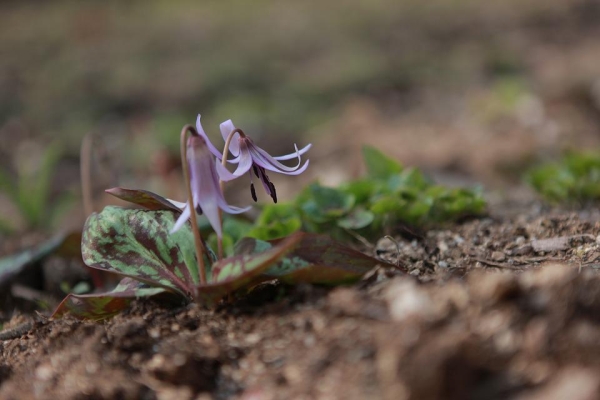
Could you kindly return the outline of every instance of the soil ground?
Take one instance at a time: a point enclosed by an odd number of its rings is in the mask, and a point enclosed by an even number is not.
[[[167,306],[151,300],[139,301],[129,310],[103,323],[84,322],[71,319],[49,320],[27,316],[15,317],[4,329],[17,328],[12,339],[1,341],[0,398],[123,399],[288,399],[292,398],[397,399],[592,399],[600,397],[600,320],[600,213],[548,211],[533,203],[514,216],[493,215],[408,238],[382,239],[369,251],[410,271],[376,269],[357,285],[332,289],[312,286],[290,287],[267,283],[245,296],[211,311],[195,305]],[[17,330],[26,321],[35,321],[24,332]]]
[[[52,190],[62,193],[79,178],[77,154],[82,133],[109,117],[109,124],[97,128],[116,144],[130,141],[142,160],[124,152],[148,182],[153,172],[139,166],[160,164],[148,145],[160,130],[147,121],[160,110],[181,110],[185,123],[199,110],[211,118],[238,118],[245,103],[250,103],[249,116],[264,112],[254,106],[257,92],[235,97],[240,85],[278,88],[263,95],[283,122],[268,125],[273,133],[290,124],[289,132],[305,132],[313,145],[310,170],[296,181],[274,180],[282,193],[295,191],[313,178],[332,186],[359,173],[358,156],[362,143],[371,143],[406,165],[422,167],[445,183],[481,183],[491,198],[489,216],[420,232],[404,232],[361,247],[364,251],[398,265],[398,269],[376,269],[356,285],[334,288],[264,284],[245,296],[214,309],[144,300],[112,319],[98,323],[71,319],[49,320],[35,313],[35,301],[12,317],[12,304],[2,303],[0,342],[0,399],[445,399],[600,399],[600,215],[593,206],[572,211],[546,207],[529,194],[520,197],[522,172],[534,161],[556,157],[564,148],[591,148],[600,145],[600,41],[600,8],[595,0],[535,0],[524,2],[457,2],[466,8],[447,7],[447,2],[432,2],[431,10],[410,6],[411,2],[361,2],[353,14],[374,20],[364,26],[322,2],[288,2],[292,13],[275,1],[266,11],[253,4],[253,13],[239,13],[237,25],[231,13],[195,12],[207,20],[197,20],[187,7],[220,2],[188,2],[180,9],[167,2],[128,2],[128,10],[70,8],[73,1],[60,6],[14,2],[1,14],[2,86],[0,108],[10,119],[0,124],[0,164],[8,164],[21,144],[41,143],[61,133],[71,158],[64,161]],[[33,232],[31,236],[0,237],[2,256],[39,243],[49,232]],[[306,124],[321,102],[335,104],[325,123]],[[382,53],[382,72],[362,62],[373,48]],[[314,96],[304,100],[313,108],[297,109],[295,101],[307,83]],[[202,110],[221,92],[234,96],[230,104]],[[229,55],[247,71],[238,79],[229,79]],[[200,49],[197,59],[187,59],[200,42],[222,50],[227,57]],[[276,74],[285,64],[265,68],[277,55],[293,67],[288,74]],[[67,218],[75,227],[82,226],[84,214],[71,211]],[[19,214],[0,197],[2,218]],[[40,290],[20,294],[40,302],[49,292]],[[213,74],[198,75],[198,60],[205,60]],[[79,269],[59,261],[48,269]],[[245,26],[233,40],[226,32],[233,32],[230,26]],[[169,175],[164,186],[184,187]],[[74,12],[67,24],[62,16],[67,7]],[[204,82],[216,82],[214,91],[204,89]],[[222,14],[222,25],[207,19]],[[103,190],[107,185],[95,174],[94,179]],[[290,51],[289,43],[298,44],[299,53]],[[135,177],[136,186],[153,189]],[[369,76],[362,82],[362,64]],[[124,125],[135,135],[123,134]]]

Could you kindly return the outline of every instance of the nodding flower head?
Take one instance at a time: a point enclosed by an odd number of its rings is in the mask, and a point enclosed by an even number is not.
[[[205,215],[216,233],[218,237],[222,237],[222,230],[220,222],[219,209],[230,214],[238,214],[249,210],[251,207],[241,208],[232,206],[227,204],[220,186],[219,174],[223,180],[228,180],[227,177],[223,178],[228,173],[222,165],[216,161],[212,150],[214,147],[200,132],[198,135],[194,134],[189,136],[187,142],[186,156],[190,173],[190,183],[194,207],[197,212]],[[191,211],[187,202],[182,213],[176,222],[171,232],[177,231],[185,222],[190,217]],[[220,171],[218,175],[217,170]]]
[[[221,132],[223,137],[226,142],[233,133],[233,137],[230,140],[229,151],[235,157],[227,162],[237,164],[236,170],[232,173],[225,171],[219,170],[219,173],[223,172],[222,178],[228,180],[234,177],[239,177],[249,172],[251,182],[250,187],[253,200],[257,202],[257,198],[252,177],[252,171],[261,182],[267,194],[277,203],[277,196],[275,187],[269,179],[267,172],[268,171],[289,175],[298,175],[305,171],[310,163],[308,159],[302,166],[301,156],[311,148],[311,143],[299,150],[294,144],[296,151],[286,155],[274,157],[258,146],[246,135],[240,130],[235,128],[231,120],[227,120],[220,125]],[[279,161],[289,160],[297,157],[299,163],[295,166],[289,167]]]

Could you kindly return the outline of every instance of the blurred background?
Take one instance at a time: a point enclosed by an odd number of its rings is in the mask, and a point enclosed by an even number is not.
[[[600,2],[587,0],[507,0],[500,2],[465,0],[350,0],[342,2],[307,1],[173,1],[161,0],[92,2],[4,0],[0,5],[0,233],[9,234],[80,227],[85,217],[82,206],[80,176],[80,151],[83,137],[89,135],[92,190],[100,207],[102,189],[117,185],[149,189],[173,198],[181,198],[178,146],[180,128],[201,113],[205,130],[220,148],[219,123],[230,118],[272,154],[285,154],[312,141],[311,166],[305,176],[282,179],[273,176],[282,197],[290,196],[311,180],[318,179],[325,184],[336,184],[362,172],[357,158],[362,144],[373,144],[406,165],[419,166],[439,178],[502,189],[520,184],[520,171],[541,160],[555,157],[566,148],[595,148],[600,140]]]

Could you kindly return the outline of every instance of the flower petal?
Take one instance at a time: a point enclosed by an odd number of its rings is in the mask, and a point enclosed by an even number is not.
[[[219,177],[222,181],[227,182],[238,178],[239,176],[232,173],[228,170],[217,160],[216,161],[216,169]]]
[[[238,166],[234,172],[233,171],[233,175],[237,176],[241,176],[249,171],[253,163],[253,159],[246,142],[242,140],[241,144],[240,149]]]
[[[264,168],[271,171],[288,175],[298,175],[305,171],[309,164],[309,159],[301,168],[300,165],[301,161],[299,155],[298,158],[299,162],[297,166],[293,167],[289,167],[282,164],[271,156],[265,151],[252,143],[249,147],[251,152],[254,162]]]
[[[295,144],[296,152],[281,156],[273,157],[276,160],[282,161],[284,160],[288,160],[302,155],[306,153],[312,146],[312,144],[309,144],[303,148],[299,150],[297,148]]]
[[[178,208],[182,210],[187,206],[187,203],[185,202],[181,202],[177,201],[167,198],[165,199],[170,202],[173,205]]]
[[[179,230],[185,223],[190,217],[190,210],[187,204],[184,208],[182,213],[177,220],[173,227],[170,231],[170,234],[172,234]]]
[[[230,119],[220,124],[220,128],[222,136],[225,142],[226,142],[228,138],[232,131],[236,129],[231,119]],[[239,145],[239,140],[240,136],[237,132],[233,137],[230,143],[229,148],[230,153],[234,156],[238,155],[240,150]]]
[[[221,158],[222,160],[222,152],[221,152],[212,144],[204,130],[201,124],[201,116],[202,115],[198,114],[196,124],[196,128],[200,136],[205,140],[208,147],[211,153],[220,160]]]

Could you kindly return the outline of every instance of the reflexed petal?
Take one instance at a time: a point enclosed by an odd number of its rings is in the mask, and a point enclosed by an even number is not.
[[[176,207],[183,210],[187,205],[187,203],[185,202],[181,202],[177,201],[167,198],[165,199],[168,201]]]
[[[181,215],[180,215],[172,229],[171,228],[170,234],[172,234],[179,230],[185,223],[190,217],[190,211],[188,206],[186,205]]]
[[[253,207],[249,206],[242,208],[235,206],[228,205],[225,201],[224,198],[220,198],[219,200],[218,198],[219,207],[225,212],[229,214],[240,214],[248,211]]]
[[[238,166],[232,174],[236,176],[241,176],[249,171],[253,164],[253,160],[250,152],[246,143],[242,141],[240,150]]]
[[[234,125],[230,119],[220,124],[220,128],[223,139],[226,141],[232,131],[236,129]],[[233,156],[238,156],[240,149],[239,144],[239,140],[240,136],[237,132],[232,139],[229,146],[229,150]]]
[[[221,180],[227,182],[238,178],[239,176],[232,173],[228,170],[217,160],[216,163],[216,169],[219,176]]]
[[[219,151],[211,142],[203,129],[202,125],[201,124],[201,116],[199,113],[197,119],[196,124],[196,128],[199,134],[205,141],[210,151],[213,155],[219,159],[222,159],[222,152]]]
[[[288,175],[298,175],[305,171],[309,164],[309,160],[306,161],[304,165],[300,167],[301,162],[300,157],[298,157],[299,161],[298,165],[294,167],[289,167],[282,164],[260,148],[254,145],[250,145],[250,149],[254,162],[264,168],[271,171]]]
[[[311,148],[312,144],[309,144],[303,148],[299,150],[298,149],[296,145],[294,143],[295,149],[296,147],[296,152],[281,156],[273,157],[276,160],[282,161],[291,159],[295,158],[304,154]]]

